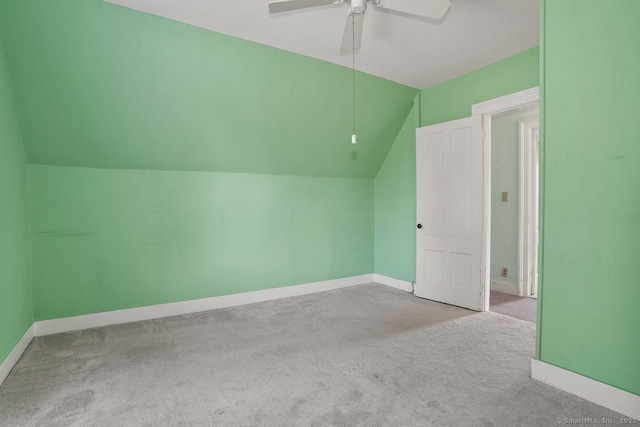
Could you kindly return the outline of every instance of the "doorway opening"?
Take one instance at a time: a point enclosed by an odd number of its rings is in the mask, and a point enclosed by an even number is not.
[[[537,89],[521,92],[474,106],[474,116],[481,129],[484,154],[483,168],[484,190],[483,274],[484,309],[500,313],[536,324],[537,313],[538,244],[539,236],[538,218],[539,198],[539,146],[540,138],[539,97]]]
[[[491,138],[491,235],[490,262],[490,310],[523,320],[535,323],[537,311],[536,297],[538,221],[538,179],[539,105],[531,105],[491,115],[491,133],[486,137]]]

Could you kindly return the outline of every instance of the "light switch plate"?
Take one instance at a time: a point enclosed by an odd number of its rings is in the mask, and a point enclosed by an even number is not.
[[[503,202],[507,202],[509,199],[509,193],[507,192],[502,192],[502,200]]]

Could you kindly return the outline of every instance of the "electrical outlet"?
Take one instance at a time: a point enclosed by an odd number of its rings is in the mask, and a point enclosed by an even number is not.
[[[502,192],[502,201],[505,202],[509,201],[509,193],[507,192]]]
[[[508,268],[504,267],[502,267],[501,272],[501,276],[504,277],[508,277]]]

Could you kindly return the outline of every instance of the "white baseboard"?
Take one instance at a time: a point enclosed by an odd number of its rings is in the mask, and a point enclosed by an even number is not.
[[[386,276],[378,274],[373,274],[373,281],[377,283],[392,287],[398,289],[409,292],[413,292],[413,284],[410,282],[393,278]]]
[[[0,386],[9,374],[24,352],[34,337],[34,325],[32,324],[27,330],[19,341],[5,359],[0,365]]]
[[[532,359],[531,366],[531,378],[577,396],[594,403],[629,417],[640,420],[640,396],[603,383],[567,370],[555,366],[536,359]]]
[[[518,295],[518,289],[517,285],[512,284],[504,282],[491,280],[490,283],[490,287],[492,291],[496,291],[513,295]]]
[[[118,310],[35,322],[35,336],[41,336],[65,332],[126,323],[199,312],[278,299],[309,294],[358,285],[374,282],[374,274],[365,274],[363,275],[324,281],[262,290],[214,297]]]

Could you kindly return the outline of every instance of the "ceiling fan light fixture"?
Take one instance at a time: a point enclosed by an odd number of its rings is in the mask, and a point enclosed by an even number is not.
[[[366,1],[368,0],[351,0],[351,8],[354,14],[361,14],[365,12],[367,6],[366,5]]]

